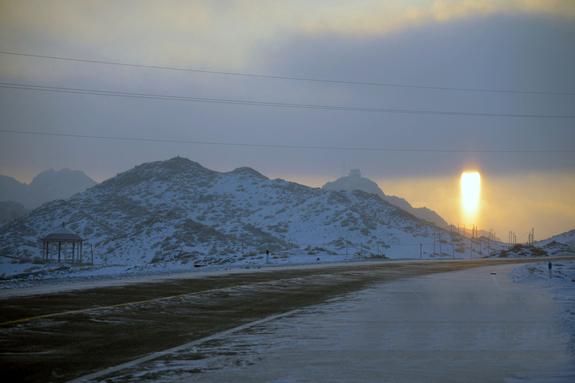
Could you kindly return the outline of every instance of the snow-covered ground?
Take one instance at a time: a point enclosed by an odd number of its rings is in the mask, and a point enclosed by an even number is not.
[[[288,257],[271,254],[270,256],[260,255],[243,261],[220,265],[207,265],[200,267],[196,267],[192,264],[183,264],[179,262],[167,262],[137,265],[88,265],[48,264],[32,265],[28,263],[0,263],[0,291],[7,289],[24,288],[40,284],[45,285],[69,284],[74,282],[99,281],[123,279],[131,279],[140,280],[144,278],[155,277],[162,278],[183,275],[189,276],[194,275],[200,276],[216,273],[251,271],[261,269],[282,267],[314,265],[331,265],[344,263],[365,262],[377,262],[385,260],[384,258],[369,256],[356,256],[334,255],[326,256],[292,255]]]
[[[563,304],[573,301],[575,289],[569,288],[574,268],[573,263],[556,262],[557,278],[545,279],[547,264],[519,266],[513,265],[493,266],[407,279],[384,284],[319,305],[302,309],[284,316],[227,332],[143,359],[92,377],[91,381],[122,382],[173,382],[177,381],[212,382],[228,381],[239,382],[431,382],[490,381],[513,382],[573,382],[575,378],[574,334]]]
[[[515,268],[512,273],[512,277],[514,281],[520,284],[528,286],[533,286],[550,294],[561,309],[561,315],[564,325],[568,328],[571,339],[570,346],[573,353],[575,353],[575,261],[552,261],[525,265]],[[551,269],[548,268],[551,263]]]

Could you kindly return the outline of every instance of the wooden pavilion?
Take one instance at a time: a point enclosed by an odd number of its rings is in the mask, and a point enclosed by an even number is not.
[[[41,239],[43,250],[43,261],[46,263],[54,261],[60,263],[82,263],[83,253],[83,244],[84,240],[77,234],[65,230],[61,232],[53,233],[47,235]],[[54,249],[53,253],[50,249]]]

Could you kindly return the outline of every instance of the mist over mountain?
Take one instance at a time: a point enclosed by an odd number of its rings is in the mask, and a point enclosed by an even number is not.
[[[9,201],[0,201],[0,227],[6,223],[15,219],[23,216],[27,211],[23,205],[17,202]]]
[[[391,204],[419,218],[435,224],[440,227],[446,228],[450,225],[438,214],[434,211],[425,207],[415,208],[405,199],[397,196],[386,195],[376,183],[368,178],[362,176],[360,169],[352,169],[348,175],[327,183],[322,188],[326,190],[347,191],[360,190],[369,193],[377,195]]]
[[[198,264],[222,264],[242,262],[269,250],[279,257],[310,256],[326,256],[385,255],[391,257],[420,257],[420,243],[426,255],[431,252],[434,235],[441,234],[445,244],[449,241],[456,247],[460,237],[405,212],[374,194],[361,191],[334,191],[310,187],[279,179],[272,180],[250,168],[239,168],[229,172],[213,171],[185,158],[176,157],[169,160],[142,164],[67,199],[47,203],[5,226],[0,236],[0,255],[25,259],[40,257],[38,239],[47,234],[61,229],[62,225],[81,236],[95,248],[95,261],[122,264],[141,264],[177,261]]]
[[[64,199],[95,185],[97,183],[81,171],[66,169],[58,170],[50,169],[40,173],[34,178],[30,184],[20,182],[13,178],[8,176],[0,175],[0,201],[10,201],[19,203],[29,210],[37,207],[46,202],[58,199]]]

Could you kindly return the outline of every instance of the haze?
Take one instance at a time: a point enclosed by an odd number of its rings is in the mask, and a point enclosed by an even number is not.
[[[0,56],[0,82],[213,98],[356,107],[451,111],[493,114],[572,115],[575,107],[575,4],[570,0],[448,1],[405,1],[307,2],[177,1],[0,1]],[[248,165],[271,177],[281,177],[318,187],[356,167],[379,184],[385,193],[403,196],[415,206],[431,207],[451,223],[460,223],[458,176],[467,169],[480,169],[482,177],[480,228],[496,230],[503,238],[508,230],[515,230],[522,241],[533,226],[539,238],[575,228],[575,163],[573,118],[538,118],[456,115],[406,114],[251,106],[42,92],[0,87],[0,124],[2,130],[51,132],[93,136],[152,138],[250,144],[360,148],[390,148],[410,151],[384,151],[277,148],[101,140],[0,132],[0,173],[28,181],[42,169],[67,167],[81,170],[100,181],[140,163],[181,155],[220,171]],[[519,92],[464,91],[292,81],[108,65],[16,55],[7,52],[245,73],[452,88],[512,90]]]

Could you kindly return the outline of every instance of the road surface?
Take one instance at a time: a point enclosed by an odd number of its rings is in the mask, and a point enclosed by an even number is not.
[[[346,294],[403,279],[482,266],[522,262],[526,260],[477,260],[473,261],[425,262],[383,262],[379,264],[353,264],[333,267],[297,268],[208,276],[200,278],[183,278],[125,285],[66,291],[43,295],[17,296],[0,300],[0,352],[3,375],[13,381],[62,382],[143,357],[152,353],[189,343],[229,329],[293,310],[316,305]]]

